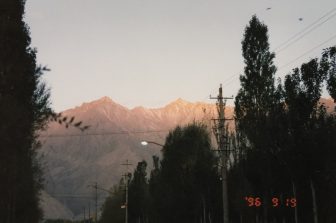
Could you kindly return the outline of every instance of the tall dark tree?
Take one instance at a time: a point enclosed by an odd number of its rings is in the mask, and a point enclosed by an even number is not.
[[[336,210],[331,203],[336,201],[335,191],[336,155],[335,124],[336,120],[334,114],[328,114],[325,107],[321,102],[322,85],[326,82],[331,96],[334,86],[332,79],[334,74],[334,60],[332,52],[333,47],[324,51],[321,59],[313,59],[297,68],[286,76],[284,86],[278,84],[273,97],[273,102],[265,119],[264,125],[254,129],[269,147],[265,148],[255,140],[256,134],[247,135],[243,128],[237,128],[234,146],[248,149],[243,158],[237,158],[229,173],[231,207],[233,220],[254,219],[254,222],[315,222],[334,222],[336,217],[334,213]],[[294,209],[284,207],[270,209],[266,212],[261,212],[261,208],[248,208],[239,201],[239,197],[250,194],[256,197],[268,190],[271,197],[276,197],[284,199],[284,197],[293,197],[297,199],[298,204]],[[267,205],[267,196],[262,197],[263,206]],[[257,122],[261,120],[250,120],[250,122]],[[239,136],[243,132],[245,137]],[[270,134],[262,129],[269,130]]]
[[[277,100],[277,89],[275,88],[274,77],[276,70],[273,61],[275,54],[270,52],[268,40],[268,30],[266,25],[259,21],[257,17],[253,16],[245,30],[244,37],[242,43],[242,52],[245,64],[244,75],[240,76],[241,87],[235,99],[235,119],[238,133],[241,139],[245,137],[246,148],[251,149],[253,153],[247,151],[246,155],[251,155],[250,159],[257,164],[254,169],[248,169],[248,171],[255,171],[251,175],[256,175],[256,177],[249,179],[256,182],[255,194],[261,197],[267,202],[270,198],[272,179],[272,175],[270,171],[272,163],[269,154],[275,149],[274,144],[275,136],[280,135],[278,127],[274,128],[277,124],[270,120],[278,116],[278,112],[274,108],[281,108],[281,101]],[[266,204],[263,211],[264,221],[268,221],[268,209]],[[278,106],[274,105],[278,102]]]
[[[253,16],[245,30],[244,38],[242,42],[242,49],[245,66],[244,71],[244,75],[240,76],[241,87],[235,99],[235,115],[237,126],[240,132],[244,133],[248,140],[250,145],[260,150],[265,149],[263,144],[265,143],[264,134],[268,129],[264,128],[267,123],[267,119],[273,108],[275,96],[274,77],[277,68],[273,64],[273,60],[276,54],[269,52],[268,33],[267,26],[260,22],[256,16]]]
[[[335,141],[332,136],[335,132],[335,116],[326,113],[326,108],[319,102],[321,97],[323,81],[327,80],[329,90],[332,95],[332,85],[330,81],[333,77],[332,71],[334,66],[329,60],[329,55],[325,51],[322,56],[321,60],[313,59],[306,63],[302,64],[300,68],[294,69],[292,73],[286,76],[285,83],[285,98],[287,107],[288,125],[288,133],[289,143],[285,151],[287,153],[286,160],[292,171],[291,171],[300,186],[300,192],[297,196],[301,198],[302,202],[310,205],[306,206],[300,206],[299,211],[299,217],[306,222],[312,222],[317,223],[321,218],[320,211],[324,212],[326,207],[323,203],[329,203],[326,198],[322,199],[323,194],[320,188],[330,188],[330,182],[327,182],[329,165],[336,160],[335,153]],[[332,222],[334,218],[327,215],[323,215],[325,222]],[[335,191],[329,189],[329,195],[334,194]]]
[[[141,162],[139,162],[133,174],[133,177],[130,182],[129,187],[129,218],[130,222],[147,222],[148,220],[148,208],[149,198],[148,181],[146,176],[147,174],[146,170],[147,166],[146,160]]]
[[[167,136],[165,144],[163,148],[163,157],[159,174],[155,176],[157,180],[154,191],[160,191],[160,193],[155,193],[154,201],[155,207],[153,207],[158,214],[158,218],[151,222],[217,222],[221,218],[220,207],[221,201],[217,197],[221,197],[220,192],[220,182],[218,178],[216,166],[217,161],[211,149],[210,138],[205,126],[196,124],[192,124],[185,127],[177,127]]]
[[[23,20],[25,0],[2,0],[0,3],[0,115],[1,119],[0,132],[0,177],[1,181],[0,188],[1,197],[0,202],[0,222],[10,223],[11,222],[37,222],[41,219],[42,213],[39,207],[39,194],[42,184],[41,170],[36,157],[36,149],[39,144],[37,140],[37,131],[44,127],[46,121],[51,114],[51,110],[49,106],[49,92],[41,80],[41,76],[45,68],[36,65],[36,50],[30,47],[29,29]]]
[[[335,68],[335,47],[328,48],[323,53],[321,59],[313,59],[297,68],[287,75],[283,87],[280,81],[276,88],[274,82],[275,68],[272,61],[275,56],[269,50],[267,34],[267,27],[254,16],[246,28],[242,46],[245,65],[245,75],[240,76],[241,86],[235,101],[236,131],[234,144],[239,152],[234,156],[235,160],[229,172],[230,188],[230,198],[233,220],[254,219],[253,222],[302,222],[331,222],[335,221],[334,209],[330,202],[336,202],[334,186],[335,178],[336,149],[334,136],[335,132],[335,115],[326,113],[326,107],[320,101],[324,82],[329,93],[335,100],[336,79]],[[272,196],[281,198],[288,197],[295,197],[299,204],[294,209],[269,209]],[[262,205],[260,209],[248,209],[237,200],[245,194],[251,194],[255,197],[261,197]]]
[[[121,179],[118,185],[114,185],[111,190],[110,196],[106,199],[102,207],[102,214],[100,220],[99,218],[99,223],[124,223],[125,221],[125,209],[120,207],[125,204],[125,184],[123,179]]]
[[[335,104],[336,102],[336,46],[334,46],[327,49],[325,50],[322,57],[321,62],[321,66],[325,69],[326,69],[328,73],[327,80],[327,88],[330,95],[334,100]]]
[[[161,195],[161,187],[160,182],[161,184],[160,177],[160,160],[158,156],[154,156],[152,157],[153,161],[153,165],[154,167],[151,171],[149,181],[149,205],[148,214],[150,217],[150,222],[159,222],[159,213],[158,208],[160,205],[161,201],[158,199]]]

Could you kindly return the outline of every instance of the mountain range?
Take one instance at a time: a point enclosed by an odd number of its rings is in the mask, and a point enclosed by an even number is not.
[[[144,160],[148,162],[149,170],[152,166],[152,155],[160,155],[160,147],[150,144],[146,148],[139,143],[144,140],[157,142],[163,144],[169,131],[178,125],[184,125],[194,121],[211,122],[211,118],[216,116],[216,104],[208,104],[199,102],[193,103],[178,99],[161,108],[152,109],[141,107],[129,109],[115,102],[107,96],[99,99],[62,112],[62,116],[75,117],[75,120],[82,121],[84,125],[90,125],[89,129],[83,132],[75,128],[67,128],[57,123],[51,123],[45,131],[41,133],[40,139],[42,144],[41,153],[42,157],[46,183],[44,199],[47,203],[52,198],[64,206],[59,212],[67,215],[59,217],[69,217],[69,210],[79,219],[82,215],[84,206],[88,209],[89,202],[93,211],[95,192],[92,186],[96,181],[99,187],[109,189],[114,184],[118,183],[122,176],[127,170],[122,164],[127,160],[132,164],[128,171],[132,172],[138,162]],[[99,193],[98,206],[102,204],[108,194],[100,189]],[[234,110],[227,106],[227,117],[232,116]],[[46,214],[47,218],[54,217]],[[51,213],[48,209],[45,213]]]
[[[63,116],[74,117],[78,121],[82,121],[84,125],[90,125],[89,129],[82,132],[76,128],[71,127],[67,128],[55,122],[50,123],[47,129],[41,133],[40,138],[42,145],[40,152],[43,164],[45,183],[45,190],[42,194],[42,205],[46,218],[82,219],[85,206],[87,213],[89,208],[93,214],[95,203],[95,191],[93,186],[96,182],[100,188],[108,189],[117,184],[125,172],[132,172],[139,161],[146,160],[150,170],[152,166],[152,155],[160,155],[160,146],[150,144],[146,147],[142,146],[140,142],[146,140],[164,144],[166,135],[178,125],[185,125],[195,121],[202,122],[209,126],[217,114],[216,105],[201,102],[191,103],[180,98],[161,108],[151,108],[137,107],[129,109],[115,102],[107,96],[99,99],[62,112]],[[106,191],[98,190],[98,210],[108,195]],[[320,100],[327,105],[330,113],[335,105],[331,99]],[[233,107],[226,106],[226,118],[233,118]],[[133,165],[127,170],[123,164],[127,159]],[[233,128],[233,122],[230,122],[229,128]]]

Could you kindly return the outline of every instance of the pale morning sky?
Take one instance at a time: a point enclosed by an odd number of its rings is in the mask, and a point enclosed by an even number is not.
[[[322,49],[336,44],[336,0],[237,0],[233,1],[219,0],[26,0],[26,21],[30,27],[33,46],[38,49],[38,63],[48,66],[52,70],[45,75],[45,79],[51,89],[53,107],[57,112],[108,95],[115,101],[129,108],[141,105],[147,107],[160,107],[180,97],[191,102],[202,101],[215,103],[207,98],[211,95],[216,95],[220,83],[223,83],[225,96],[236,95],[239,88],[239,76],[244,66],[241,54],[241,42],[245,27],[254,13],[269,27],[269,39],[272,50],[300,31],[322,17],[316,28],[290,46],[277,53],[275,63],[279,69],[277,76],[283,77],[294,67],[311,58],[320,56]],[[283,67],[312,48],[316,48],[288,66]]]

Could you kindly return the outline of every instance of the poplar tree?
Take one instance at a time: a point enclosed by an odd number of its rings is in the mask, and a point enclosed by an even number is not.
[[[336,46],[334,46],[327,49],[323,52],[322,61],[322,66],[326,68],[328,73],[327,80],[327,88],[330,95],[334,100],[335,104],[336,102]]]
[[[264,140],[265,126],[267,117],[270,113],[273,106],[275,93],[274,80],[276,69],[275,65],[273,65],[273,60],[276,54],[269,52],[268,34],[268,30],[266,25],[259,21],[257,17],[253,16],[245,30],[244,37],[242,43],[242,53],[245,65],[244,74],[240,76],[241,87],[235,99],[235,116],[238,129],[245,134],[249,141],[249,143],[257,149],[264,149],[260,147]]]
[[[39,205],[39,192],[42,186],[42,178],[41,169],[36,154],[36,149],[39,145],[37,138],[37,131],[42,129],[45,125],[52,112],[49,106],[49,92],[45,85],[41,80],[41,76],[46,68],[36,65],[36,50],[30,46],[31,41],[28,27],[23,20],[25,0],[2,0],[0,3],[0,115],[1,119],[0,132],[0,191],[1,195],[0,204],[0,222],[8,223],[23,222],[37,222],[41,219],[42,215]]]
[[[133,177],[130,182],[129,187],[129,218],[131,222],[147,222],[148,220],[148,206],[149,200],[148,181],[146,175],[147,175],[146,171],[147,165],[146,161],[141,161],[143,162],[138,162],[137,166],[133,174]]]
[[[111,188],[111,192],[109,196],[110,197],[107,197],[101,209],[102,213],[98,223],[111,223],[109,222],[118,223],[124,223],[125,221],[125,209],[120,207],[125,204],[125,183],[123,178],[122,178],[119,183],[120,184],[115,185]]]
[[[276,124],[272,119],[276,116],[275,104],[281,102],[277,100],[277,94],[274,82],[274,78],[276,70],[273,60],[276,55],[269,50],[268,33],[268,27],[260,21],[256,16],[253,16],[245,30],[244,37],[242,41],[242,53],[245,65],[244,74],[240,76],[241,87],[235,99],[235,118],[238,134],[246,139],[246,147],[249,151],[246,152],[250,162],[255,163],[254,169],[248,169],[246,174],[257,176],[249,180],[254,181],[255,189],[255,195],[261,197],[265,202],[269,201],[272,182],[271,166],[272,162],[270,154],[274,149],[274,144],[275,136],[279,135],[278,128],[274,128]],[[264,222],[268,222],[268,204],[266,202],[263,209]]]
[[[163,149],[163,156],[159,173],[156,177],[157,181],[155,191],[160,191],[160,193],[154,193],[154,203],[158,207],[153,207],[158,213],[158,219],[152,222],[217,222],[222,216],[219,197],[221,197],[220,192],[220,181],[219,181],[216,167],[217,161],[211,149],[210,137],[205,126],[196,124],[191,124],[184,127],[177,127],[168,134]]]
[[[312,219],[314,223],[318,223],[320,219],[324,219],[324,222],[331,222],[335,219],[333,215],[329,215],[325,208],[329,208],[328,196],[336,193],[332,188],[330,178],[334,173],[332,175],[333,164],[336,159],[335,155],[336,149],[334,137],[336,129],[334,115],[326,113],[326,107],[320,103],[323,83],[327,80],[327,87],[332,97],[335,84],[333,82],[335,65],[334,64],[332,51],[326,50],[322,55],[322,59],[312,59],[308,62],[302,64],[300,68],[294,68],[291,74],[286,75],[284,89],[285,87],[285,98],[287,107],[288,125],[288,139],[289,143],[286,150],[286,160],[296,181],[300,184],[300,189],[298,195],[302,203],[310,203],[310,207],[301,205],[298,214],[301,220],[308,221]],[[319,189],[324,187],[324,191]],[[324,194],[328,190],[328,195]],[[321,212],[326,214],[321,216]]]

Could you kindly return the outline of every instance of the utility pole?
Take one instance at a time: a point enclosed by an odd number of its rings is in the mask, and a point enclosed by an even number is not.
[[[85,210],[85,206],[83,209],[84,209],[84,223],[86,222]]]
[[[90,200],[89,202],[88,215],[89,222],[91,223],[91,219],[90,208]]]
[[[95,222],[97,223],[98,221],[97,222],[98,218],[98,184],[96,180],[95,185],[95,206],[96,210],[95,215]]]
[[[97,181],[93,184],[95,185],[88,185],[91,186],[95,189],[95,198],[96,208],[96,212],[94,216],[95,216],[95,222],[97,223],[98,221],[98,185]]]
[[[126,174],[122,175],[125,177],[125,191],[126,195],[125,202],[125,223],[128,223],[128,182],[129,178],[128,180],[129,175],[128,166],[133,165],[127,160],[126,159],[126,163],[120,165],[125,165],[126,167]]]
[[[217,103],[218,119],[214,119],[214,126],[213,128],[217,143],[219,152],[221,157],[221,165],[222,186],[223,212],[223,223],[229,223],[229,213],[228,194],[227,171],[227,162],[229,154],[227,131],[226,132],[225,121],[228,120],[233,120],[231,119],[225,119],[225,107],[227,99],[233,99],[233,97],[223,97],[222,90],[222,84],[220,84],[219,93],[217,97],[210,97],[210,99],[216,99]]]
[[[95,190],[95,210],[96,208],[95,212],[95,216],[94,214],[95,219],[95,223],[99,222],[98,221],[98,185],[97,181],[92,185],[88,185],[88,187],[93,187]],[[89,204],[89,209],[90,207],[90,202]]]
[[[88,187],[93,187],[95,190],[95,202],[96,214],[96,218],[95,222],[99,221],[98,220],[98,190],[101,190],[109,193],[110,194],[115,194],[114,192],[107,189],[101,188],[103,187],[98,186],[98,183],[96,182],[92,185],[88,185]],[[89,216],[89,219],[91,219],[90,211],[91,205],[90,200],[89,203],[89,214],[88,212]],[[95,217],[93,216],[92,216],[93,218]],[[91,223],[91,220],[90,221]]]

